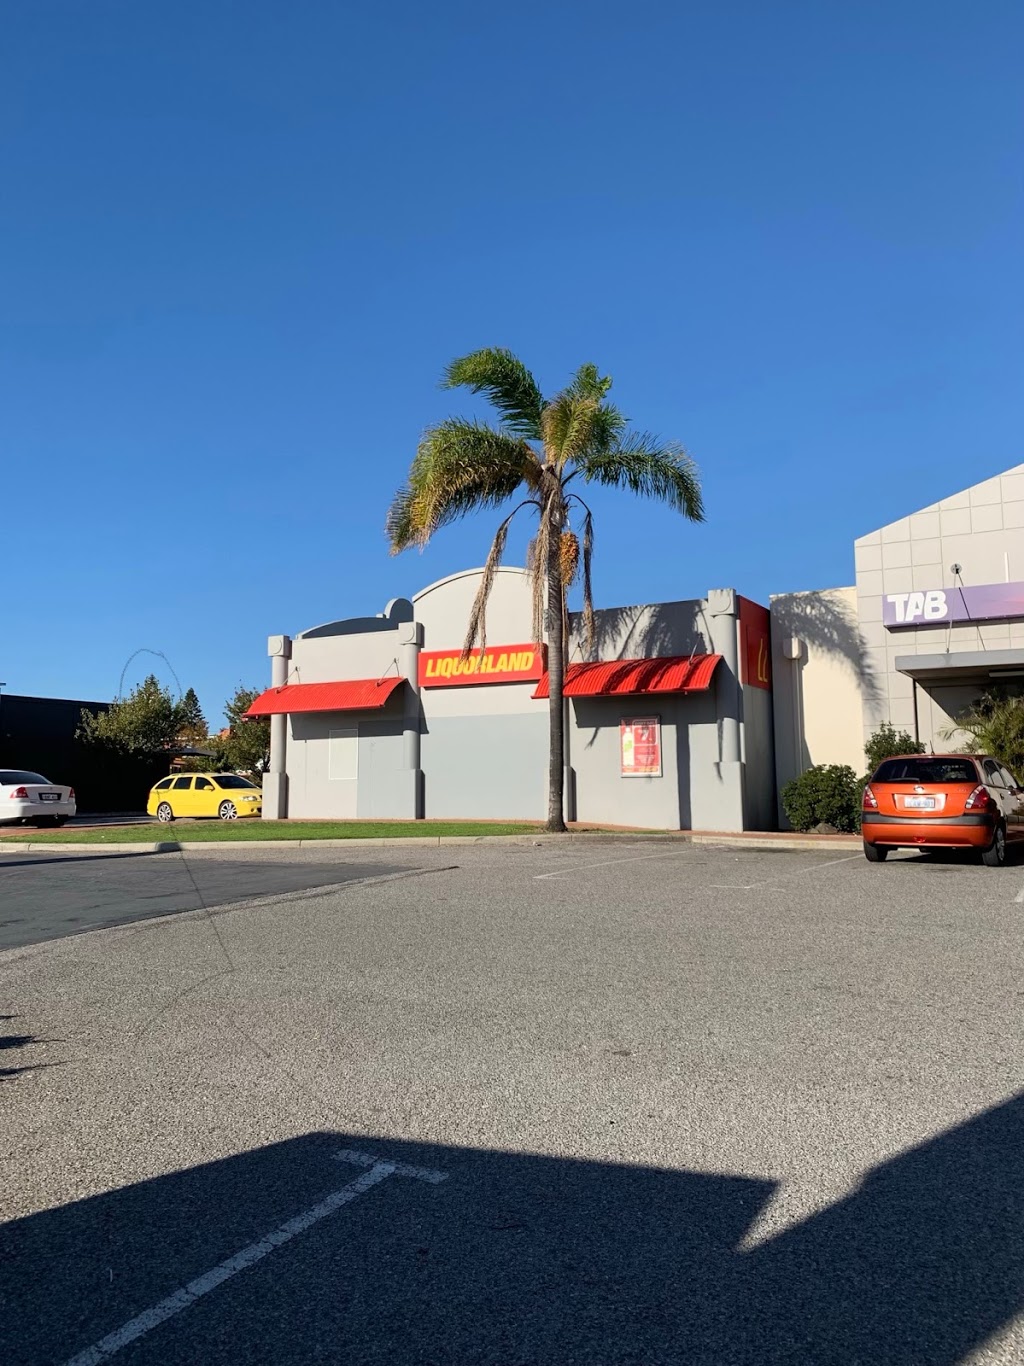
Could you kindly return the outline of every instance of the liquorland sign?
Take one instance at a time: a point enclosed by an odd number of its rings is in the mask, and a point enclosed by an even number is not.
[[[421,687],[445,687],[480,684],[537,681],[542,677],[545,669],[545,652],[542,646],[530,644],[488,646],[484,651],[474,650],[464,660],[460,650],[434,651],[422,651],[419,657],[418,680]]]
[[[924,590],[883,595],[883,623],[886,628],[919,627],[1024,618],[1024,582]]]

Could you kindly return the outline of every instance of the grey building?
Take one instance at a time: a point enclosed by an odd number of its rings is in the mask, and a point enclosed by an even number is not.
[[[289,636],[271,636],[272,685],[254,704],[251,714],[272,717],[272,764],[264,782],[264,818],[456,818],[541,820],[547,811],[548,706],[543,642],[532,641],[531,585],[524,569],[499,570],[487,612],[487,648],[463,662],[461,649],[481,570],[454,574],[408,599],[393,600],[379,616],[333,622]],[[567,818],[581,821],[667,829],[704,828],[734,831],[771,825],[775,806],[769,627],[767,610],[725,588],[700,599],[599,611],[595,645],[589,652],[573,620],[566,682]]]

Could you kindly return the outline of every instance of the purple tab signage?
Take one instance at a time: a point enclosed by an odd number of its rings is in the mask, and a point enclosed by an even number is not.
[[[888,630],[905,627],[921,627],[1024,618],[1024,581],[959,588],[955,587],[883,595],[883,623]]]

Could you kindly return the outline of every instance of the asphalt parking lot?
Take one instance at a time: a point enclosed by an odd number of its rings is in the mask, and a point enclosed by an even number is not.
[[[61,854],[58,846],[25,854],[5,853],[0,843],[0,951],[73,934],[161,916],[350,881],[381,873],[381,865],[346,860],[342,865],[268,858],[181,858],[141,851],[111,854],[84,852]]]
[[[856,853],[791,853],[594,840],[559,846],[527,844],[369,851],[197,851],[136,861],[149,878],[163,859],[222,886],[238,871],[236,900],[16,949],[0,955],[0,1266],[0,1357],[6,1364],[87,1363],[654,1363],[933,1366],[1024,1361],[1024,872],[906,856],[871,867]],[[290,869],[291,882],[254,898],[252,867]],[[22,880],[75,879],[69,860],[18,870]],[[87,868],[94,900],[126,872]],[[0,875],[7,911],[12,870]]]

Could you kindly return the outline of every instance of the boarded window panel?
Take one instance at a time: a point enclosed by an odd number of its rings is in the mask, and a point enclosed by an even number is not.
[[[358,776],[358,729],[329,730],[329,777],[330,781],[349,780],[356,780]]]

